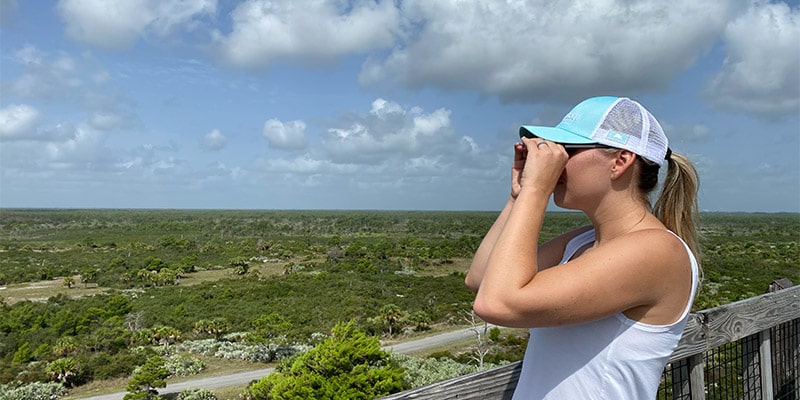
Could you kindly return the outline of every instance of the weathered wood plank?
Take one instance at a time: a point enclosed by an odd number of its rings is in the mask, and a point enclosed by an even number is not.
[[[506,400],[511,399],[518,380],[521,368],[521,361],[506,365],[437,383],[381,398],[385,400],[416,399],[435,399],[439,400],[456,399],[463,400],[467,399],[486,400]]]
[[[703,352],[757,333],[763,330],[795,319],[800,318],[800,286],[795,286],[775,292],[766,294],[691,314],[683,335],[676,349],[670,358],[671,362],[699,353]]]

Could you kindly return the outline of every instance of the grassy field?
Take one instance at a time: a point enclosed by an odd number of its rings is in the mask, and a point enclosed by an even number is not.
[[[64,277],[59,277],[48,280],[13,284],[0,287],[0,296],[4,297],[6,304],[10,305],[22,301],[45,301],[49,298],[56,296],[64,296],[76,299],[87,296],[91,296],[112,291],[112,287],[102,287],[95,283],[84,284],[78,283],[71,287],[66,287]],[[198,271],[181,279],[180,287],[189,287],[208,282],[213,282],[233,276],[232,267],[214,270]],[[281,274],[283,270],[283,264],[272,264],[253,267],[253,270],[264,276],[273,276]],[[81,275],[71,276],[76,283],[81,281]],[[143,291],[135,289],[129,289],[133,291]]]

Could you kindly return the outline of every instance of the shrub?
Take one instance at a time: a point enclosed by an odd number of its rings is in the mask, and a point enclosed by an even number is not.
[[[177,400],[217,400],[216,395],[212,392],[206,389],[187,389],[178,394]]]
[[[6,385],[0,385],[0,400],[54,400],[66,395],[67,391],[61,383],[49,382],[45,383],[39,382],[35,382],[16,387],[10,384]]]
[[[170,375],[165,365],[163,358],[159,356],[153,356],[148,359],[145,364],[136,370],[133,377],[129,382],[127,388],[128,393],[124,396],[124,400],[130,400],[151,399],[158,395],[156,388],[161,388],[166,387],[166,378]]]
[[[401,391],[407,388],[404,378],[404,371],[386,352],[380,349],[378,338],[370,337],[355,328],[353,321],[346,323],[339,323],[333,329],[333,336],[320,343],[314,348],[296,357],[293,361],[283,363],[276,368],[276,372],[251,385],[243,396],[250,400],[272,399],[276,400],[301,399],[370,399]]]
[[[165,366],[170,373],[170,376],[184,376],[193,375],[198,373],[205,369],[205,364],[199,359],[186,355],[179,355],[166,360]]]
[[[478,371],[477,367],[473,365],[462,364],[448,357],[434,358],[416,358],[401,354],[392,354],[392,358],[396,360],[405,371],[405,378],[409,385],[413,388],[424,386],[429,384],[446,380]],[[484,366],[487,369],[494,366],[485,363]]]
[[[240,343],[224,341],[220,341],[213,339],[205,339],[203,340],[188,341],[172,346],[160,346],[152,347],[159,355],[166,356],[180,352],[184,352],[226,359],[236,359],[255,362],[267,363],[277,361],[308,350],[309,346],[297,344],[290,345],[271,343],[262,343],[251,345]],[[139,351],[137,347],[134,351]]]

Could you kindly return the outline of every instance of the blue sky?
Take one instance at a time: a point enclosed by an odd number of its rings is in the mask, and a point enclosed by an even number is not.
[[[43,1],[0,0],[0,207],[115,208],[499,210],[507,197],[512,148],[520,124],[556,124],[578,100],[599,95],[627,96],[642,102],[660,121],[674,150],[694,160],[701,177],[700,206],[705,211],[800,212],[800,11],[797,1],[583,0],[567,1],[381,1],[77,0]]]

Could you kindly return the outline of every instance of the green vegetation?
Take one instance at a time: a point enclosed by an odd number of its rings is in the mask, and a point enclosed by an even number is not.
[[[343,400],[360,399],[367,400],[402,391],[407,388],[404,376],[404,371],[388,352],[381,350],[379,340],[358,330],[351,320],[347,323],[339,323],[333,328],[331,337],[324,340],[312,349],[295,358],[291,362],[279,364],[274,373],[249,386],[245,396],[249,400],[294,400],[317,399],[339,399]]]
[[[328,332],[341,321],[353,321],[353,329],[372,337],[391,338],[450,325],[464,325],[463,315],[470,309],[473,295],[463,287],[464,273],[481,239],[497,215],[489,212],[89,210],[0,210],[0,214],[0,385],[0,392],[14,390],[21,383],[50,382],[69,388],[104,379],[128,378],[155,356],[161,357],[172,376],[194,373],[204,367],[194,356],[247,360],[260,365],[294,359],[314,345],[330,339]],[[695,311],[761,294],[774,279],[785,278],[800,283],[800,217],[796,214],[708,214],[702,216],[704,280]],[[479,349],[479,357],[469,351],[454,354],[444,351],[434,356],[440,365],[403,360],[407,382],[427,382],[408,368],[455,371],[452,361],[473,369],[483,361],[494,364],[520,359],[526,340],[511,335],[502,340],[496,331],[488,337],[489,347]],[[542,241],[588,222],[580,213],[549,213]]]
[[[169,377],[169,372],[165,365],[164,359],[159,356],[154,356],[147,359],[145,363],[135,371],[132,378],[127,387],[128,393],[124,396],[124,400],[147,400],[159,397],[157,388],[161,388],[166,387],[166,378]]]

